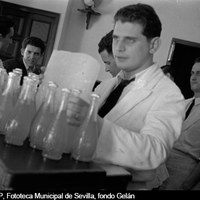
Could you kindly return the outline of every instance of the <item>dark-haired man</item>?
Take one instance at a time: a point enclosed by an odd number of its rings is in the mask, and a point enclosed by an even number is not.
[[[7,49],[10,43],[11,44],[12,42],[12,38],[14,34],[14,22],[12,20],[5,16],[0,16],[0,53],[2,53],[3,54]]]
[[[112,42],[113,30],[111,30],[111,31],[101,38],[100,42],[98,44],[98,51],[101,57],[101,58],[105,64],[105,71],[108,72],[114,77],[118,74],[120,70],[117,66],[114,59],[112,51]]]
[[[191,89],[194,93],[194,97],[186,100],[187,106],[185,119],[183,123],[181,134],[177,141],[174,144],[173,148],[170,153],[169,157],[166,162],[166,166],[169,173],[169,177],[161,187],[161,190],[178,190],[185,189],[192,190],[192,189],[196,190],[200,190],[200,175],[199,177],[200,169],[200,164],[199,166],[200,158],[200,57],[195,59],[191,72],[190,83]]]
[[[114,77],[118,74],[120,70],[117,66],[112,52],[112,38],[113,30],[111,30],[111,31],[101,38],[100,42],[98,44],[98,51],[101,57],[101,58],[105,65],[105,71],[108,72]],[[94,85],[93,90],[102,82],[98,80],[97,80]]]
[[[128,189],[152,189],[158,187],[168,176],[159,176],[160,174],[164,175],[162,165],[165,161],[175,141],[179,136],[185,111],[185,102],[180,90],[173,82],[166,77],[159,66],[153,61],[153,56],[159,48],[160,44],[161,24],[160,20],[155,11],[150,5],[140,3],[126,6],[118,10],[114,17],[113,42],[113,54],[117,65],[121,71],[117,76],[103,82],[97,86],[95,92],[100,95],[97,122],[97,126],[99,130],[99,136],[96,151],[94,155],[94,160],[99,162],[113,164],[124,168],[132,173],[132,182],[129,184]],[[84,115],[79,116],[81,105],[77,110],[73,109],[74,119],[78,121],[84,120]],[[74,99],[70,99],[70,104],[76,103]]]
[[[32,72],[38,75],[39,75],[44,72],[43,71],[40,66],[37,65],[39,60],[43,54],[45,50],[45,46],[43,41],[39,38],[35,37],[28,37],[24,39],[22,43],[21,53],[22,57],[18,59],[9,59],[3,62],[3,65],[7,72],[11,72],[13,69],[18,68],[22,69],[22,78],[21,82],[22,84],[23,77],[28,75],[29,72]]]

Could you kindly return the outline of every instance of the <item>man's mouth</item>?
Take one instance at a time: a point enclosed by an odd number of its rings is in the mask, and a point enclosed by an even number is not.
[[[127,60],[127,57],[120,56],[116,56],[117,61],[121,62],[125,62],[123,61]]]

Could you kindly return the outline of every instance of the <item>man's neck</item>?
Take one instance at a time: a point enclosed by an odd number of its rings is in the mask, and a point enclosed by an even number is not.
[[[195,98],[200,98],[200,93],[194,93]]]
[[[138,70],[134,71],[130,71],[126,72],[128,71],[123,71],[124,76],[125,77],[123,78],[128,80],[134,77],[135,76],[137,76],[135,75],[143,72],[153,65],[154,64],[153,61],[151,65],[150,63],[148,66],[143,67]]]

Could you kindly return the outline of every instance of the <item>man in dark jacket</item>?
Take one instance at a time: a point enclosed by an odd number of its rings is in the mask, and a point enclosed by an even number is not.
[[[21,53],[22,57],[18,59],[9,59],[4,61],[3,64],[4,68],[8,71],[6,72],[11,72],[13,69],[18,68],[22,69],[22,78],[21,83],[22,85],[23,77],[28,75],[29,72],[32,72],[38,75],[42,73],[43,71],[40,66],[37,65],[38,62],[42,55],[43,55],[45,48],[44,42],[39,38],[35,37],[28,37],[24,39],[22,44]]]

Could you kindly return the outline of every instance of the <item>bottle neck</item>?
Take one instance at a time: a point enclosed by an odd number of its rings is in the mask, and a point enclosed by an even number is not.
[[[2,94],[3,95],[7,95],[9,93],[13,93],[15,86],[15,76],[16,75],[12,74],[8,76],[8,78],[6,86]]]
[[[92,94],[91,97],[91,101],[87,116],[85,122],[86,127],[87,125],[90,121],[91,120],[96,122],[97,118],[97,111],[96,107],[97,109],[97,104],[99,97],[98,95],[94,94]]]
[[[57,87],[49,85],[48,87],[48,91],[46,97],[43,99],[45,100],[44,104],[44,108],[48,107],[49,105],[50,107],[51,112],[54,112],[55,100],[55,96]]]
[[[33,88],[33,81],[31,80],[24,80],[23,82],[23,86],[20,94],[19,99],[21,102],[26,101],[30,102],[30,101],[34,100],[34,96],[35,92],[33,90],[34,86]]]
[[[97,120],[97,105],[99,97],[98,95],[94,94],[92,94],[91,97],[92,98],[91,101],[91,117],[90,118],[94,119],[92,120],[96,122]]]
[[[4,89],[5,84],[8,78],[8,76],[6,70],[2,68],[0,68],[0,83],[1,91],[5,90]]]
[[[61,111],[66,110],[68,99],[70,91],[67,89],[63,89],[62,91],[61,102],[59,108],[59,112],[63,112]]]

